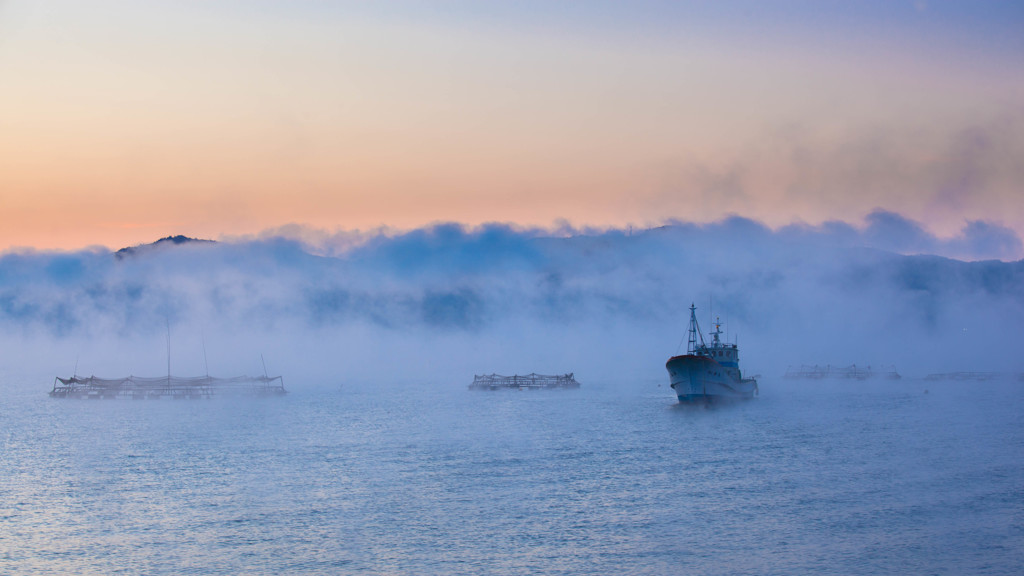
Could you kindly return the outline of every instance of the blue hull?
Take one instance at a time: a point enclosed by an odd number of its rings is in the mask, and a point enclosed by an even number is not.
[[[671,385],[681,403],[714,402],[752,398],[757,394],[757,384],[755,379],[737,379],[730,375],[730,367],[725,366],[706,356],[692,355],[672,357],[665,365],[669,373]]]

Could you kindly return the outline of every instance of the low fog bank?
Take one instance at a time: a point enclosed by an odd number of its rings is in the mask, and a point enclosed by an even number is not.
[[[299,228],[244,241],[148,245],[118,257],[106,250],[60,253],[16,252],[0,256],[0,320],[4,328],[0,368],[35,374],[89,374],[104,376],[165,374],[169,327],[174,374],[260,374],[264,355],[269,373],[284,374],[290,387],[377,381],[429,385],[467,385],[474,373],[575,372],[581,381],[663,380],[665,359],[681,350],[692,301],[705,334],[710,331],[709,308],[721,318],[730,340],[739,339],[742,366],[748,374],[781,375],[789,364],[893,365],[906,376],[961,370],[1024,372],[1018,349],[1024,322],[1024,261],[957,260],[920,251],[982,259],[1020,253],[1020,239],[1008,229],[980,222],[968,223],[959,238],[937,239],[913,222],[891,213],[875,212],[863,228],[841,223],[773,229],[740,217],[706,225],[682,223],[641,231],[524,230],[499,224],[470,229],[457,225],[439,225],[403,233],[325,234]]]

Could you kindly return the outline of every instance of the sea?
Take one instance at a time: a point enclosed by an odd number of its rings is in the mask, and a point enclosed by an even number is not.
[[[467,382],[285,382],[291,393],[283,397],[197,400],[77,400],[48,398],[51,381],[0,372],[0,574],[368,574],[372,575],[607,574],[1021,574],[1024,566],[1024,382],[1009,378],[987,382],[761,380],[761,396],[738,404],[679,406],[665,380],[607,381],[577,373],[578,390],[468,391]]]

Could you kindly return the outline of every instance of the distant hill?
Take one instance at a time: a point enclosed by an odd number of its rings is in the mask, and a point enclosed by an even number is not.
[[[136,255],[141,252],[148,251],[160,246],[190,244],[196,243],[205,244],[212,244],[217,242],[211,240],[191,238],[183,235],[178,235],[161,238],[154,242],[149,244],[144,244],[120,249],[115,252],[115,257],[119,259]]]

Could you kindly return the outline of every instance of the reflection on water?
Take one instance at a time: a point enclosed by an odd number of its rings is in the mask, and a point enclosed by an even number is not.
[[[355,384],[318,391],[296,382],[287,398],[153,402],[53,400],[19,382],[3,381],[9,401],[0,408],[0,573],[294,574],[436,574],[531,573],[541,574],[794,573],[870,574],[906,570],[918,573],[1015,573],[1024,562],[1021,519],[1024,515],[1024,387],[1017,383],[816,383],[764,382],[760,399],[721,406],[679,406],[666,388],[653,383],[594,383],[575,391],[469,392],[461,386]]]

